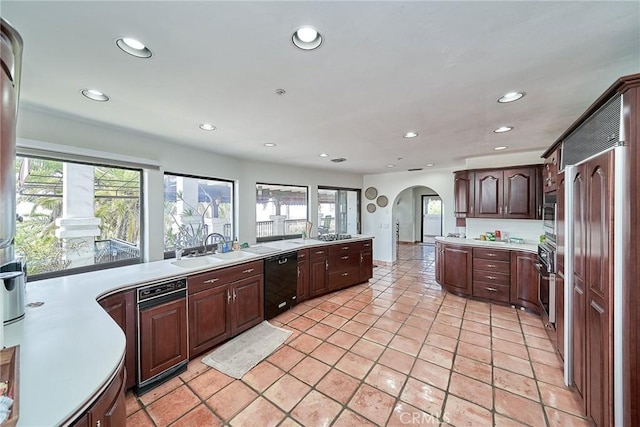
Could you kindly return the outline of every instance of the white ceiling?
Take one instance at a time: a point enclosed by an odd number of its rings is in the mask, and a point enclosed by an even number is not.
[[[1,0],[0,12],[25,38],[21,107],[55,110],[59,113],[152,134],[173,141],[231,156],[361,173],[390,172],[386,164],[397,164],[396,170],[423,167],[430,162],[442,167],[464,164],[464,158],[493,155],[493,146],[508,145],[508,152],[544,150],[619,76],[640,72],[640,2],[499,2],[338,2],[190,2],[184,1],[38,2]],[[294,48],[290,36],[301,25],[313,25],[324,35],[324,44],[312,52]],[[153,51],[152,59],[139,59],[121,52],[114,43],[120,37],[138,38]],[[83,88],[97,88],[111,97],[108,103],[91,102],[79,94]],[[495,99],[509,91],[526,91],[526,97],[512,104],[498,104]],[[338,165],[318,156],[322,151],[348,160]],[[218,130],[206,133],[197,128],[202,121],[214,124]],[[516,127],[503,135],[491,132],[502,124]],[[413,130],[421,133],[416,139],[402,139],[403,133]],[[287,91],[282,97],[274,93],[279,87]],[[262,146],[266,142],[278,144],[274,149]]]

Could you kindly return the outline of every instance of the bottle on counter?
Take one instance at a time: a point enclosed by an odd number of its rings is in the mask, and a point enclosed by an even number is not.
[[[237,251],[240,250],[240,245],[237,236],[235,237],[234,238],[232,247],[233,251]]]

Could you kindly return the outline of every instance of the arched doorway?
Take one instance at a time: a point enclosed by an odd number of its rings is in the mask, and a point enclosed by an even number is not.
[[[392,211],[392,222],[395,226],[393,256],[395,260],[399,258],[401,244],[419,244],[432,246],[435,242],[435,237],[443,235],[443,216],[445,209],[442,199],[436,191],[426,186],[413,186],[405,189],[399,193],[394,201]]]

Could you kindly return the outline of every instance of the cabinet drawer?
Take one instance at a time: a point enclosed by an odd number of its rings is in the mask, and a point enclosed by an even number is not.
[[[297,257],[298,261],[303,261],[309,258],[309,249],[305,249],[303,250],[299,250],[297,253]]]
[[[490,248],[473,248],[473,254],[474,258],[481,258],[490,260],[503,261],[510,261],[510,252],[507,250],[498,250]]]
[[[473,288],[473,296],[490,299],[498,301],[509,302],[510,288],[507,286],[476,281],[474,279]]]
[[[474,258],[473,263],[473,268],[477,270],[482,270],[492,272],[496,272],[500,273],[509,274],[510,272],[510,263],[502,261],[496,261],[480,258]]]
[[[509,286],[510,284],[510,274],[497,273],[474,269],[473,274],[473,279],[474,283],[477,281],[493,284]]]
[[[227,284],[244,278],[263,274],[263,261],[259,260],[235,266],[212,271],[191,276],[188,277],[188,293],[191,294],[214,287]]]
[[[351,243],[352,249],[356,251],[371,251],[372,247],[372,241],[370,240],[365,240],[367,241],[363,241],[355,242]]]
[[[359,268],[350,268],[344,271],[336,272],[331,272],[329,275],[329,289],[334,290],[338,289],[355,284],[359,282]]]
[[[360,253],[348,253],[334,255],[332,254],[329,258],[329,268],[330,272],[339,272],[350,268],[359,267],[360,261]]]
[[[329,256],[332,257],[338,257],[342,255],[347,255],[351,252],[356,250],[355,249],[352,245],[353,244],[338,244],[330,246],[329,247]]]
[[[310,248],[309,250],[310,254],[310,258],[323,258],[328,256],[329,251],[327,247],[318,247],[316,248]]]

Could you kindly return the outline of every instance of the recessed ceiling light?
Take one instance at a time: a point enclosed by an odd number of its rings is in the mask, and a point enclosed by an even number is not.
[[[277,145],[274,143],[265,143],[264,146],[267,147],[274,147]]]
[[[216,127],[214,125],[206,123],[202,123],[204,124],[200,124],[199,127],[202,130],[207,131],[211,131],[216,130]]]
[[[317,30],[313,28],[308,26],[304,26],[295,31],[292,36],[292,41],[295,46],[301,49],[306,50],[310,50],[318,48],[322,43],[323,39],[321,35]]]
[[[435,165],[433,163],[429,163],[425,166],[428,167],[432,167]]]
[[[500,151],[505,150],[509,147],[505,146],[499,146],[494,148],[495,151]]]
[[[511,92],[504,95],[497,100],[497,102],[502,103],[507,103],[515,101],[521,99],[527,93],[523,92]]]
[[[150,58],[152,55],[152,53],[144,44],[137,40],[132,38],[125,38],[116,39],[116,45],[122,50],[128,54],[136,57],[143,58]]]
[[[393,168],[397,165],[392,164],[388,164],[387,167],[389,168]]]
[[[510,126],[503,126],[498,128],[493,131],[495,133],[502,133],[510,131],[514,128]]]
[[[325,158],[325,157],[329,157],[329,154],[325,153],[322,153],[318,156]]]
[[[414,138],[418,136],[419,134],[416,132],[411,131],[413,132],[408,132],[403,135],[404,138]]]
[[[92,100],[100,102],[104,102],[109,101],[109,97],[103,93],[97,90],[93,89],[84,89],[82,90],[81,91],[82,95]]]

